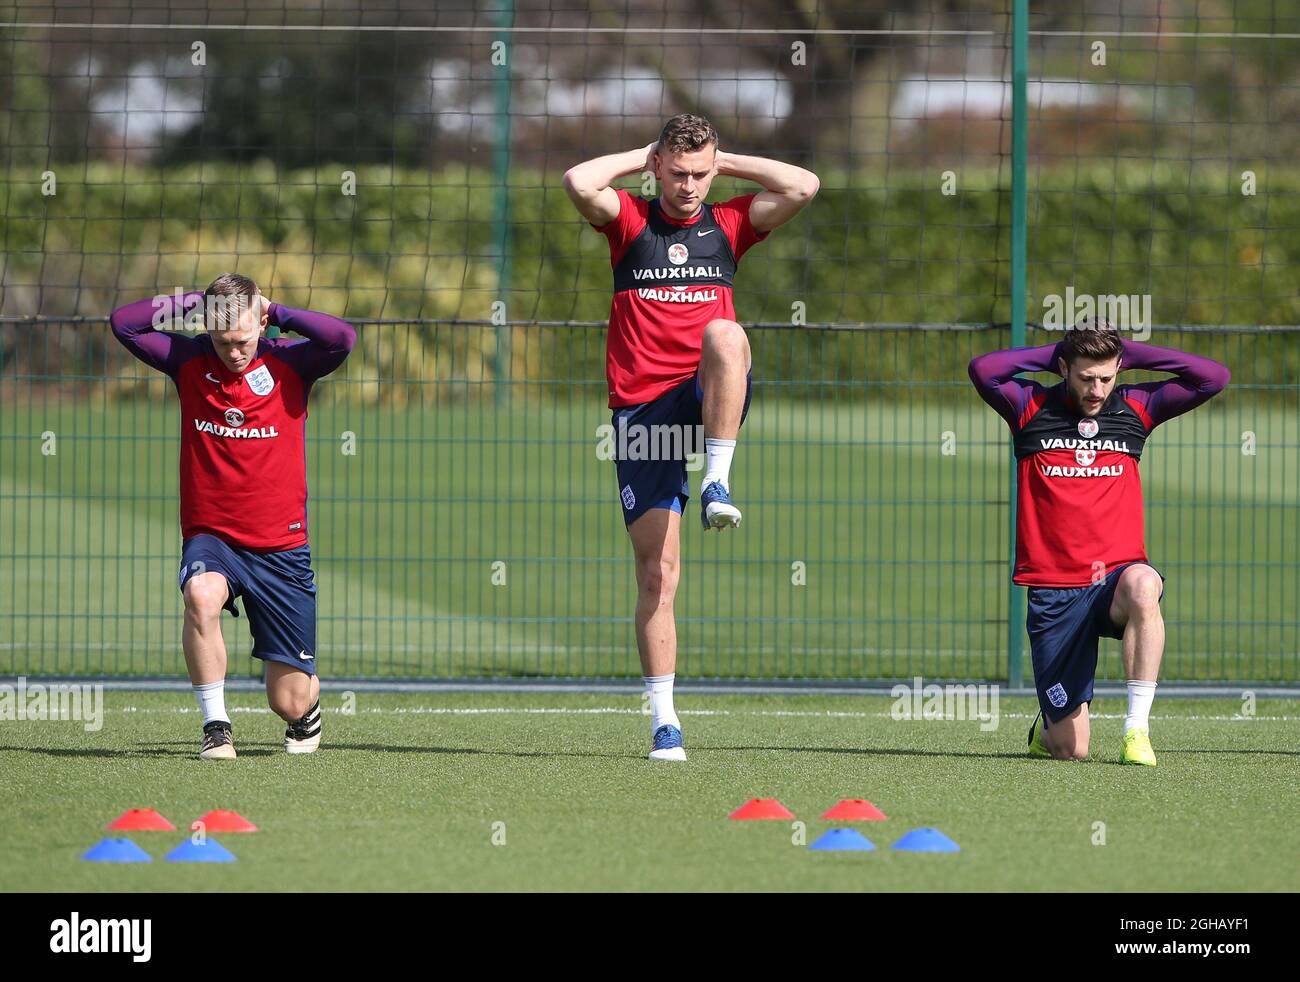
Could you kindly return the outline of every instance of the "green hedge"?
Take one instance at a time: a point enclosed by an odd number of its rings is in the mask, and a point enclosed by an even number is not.
[[[342,166],[278,174],[268,165],[208,165],[157,171],[96,164],[57,176],[57,195],[42,196],[39,174],[7,173],[0,184],[0,218],[6,256],[4,314],[104,316],[114,304],[180,285],[202,285],[222,270],[238,267],[283,302],[320,307],[353,318],[488,318],[499,299],[511,320],[602,320],[608,312],[610,277],[605,241],[576,217],[556,179],[517,171],[509,195],[510,290],[499,287],[498,195],[490,173],[451,168],[437,172],[358,168],[355,196],[341,193]],[[1072,285],[1081,293],[1151,294],[1156,324],[1300,324],[1300,288],[1292,264],[1300,260],[1300,170],[1260,172],[1258,194],[1243,197],[1235,167],[1216,178],[1199,169],[1142,161],[1125,166],[1035,173],[1030,195],[1029,318],[1042,319],[1042,298]],[[803,302],[808,323],[1000,323],[1009,320],[1009,195],[992,172],[958,173],[958,194],[940,194],[938,174],[856,174],[850,187],[825,187],[809,210],[749,253],[737,278],[737,308],[742,322],[791,322],[792,303]],[[906,378],[962,378],[966,344],[943,346],[922,364],[890,355],[898,344],[882,337],[862,337],[834,344],[837,378],[852,364]],[[568,343],[560,365],[544,349],[511,358],[525,374],[599,370],[599,357]],[[1237,352],[1258,362],[1259,382],[1295,383],[1300,377],[1296,344]],[[793,363],[819,361],[824,333],[782,342]],[[486,333],[480,355],[494,362],[497,334]],[[714,201],[740,189],[719,183]]]

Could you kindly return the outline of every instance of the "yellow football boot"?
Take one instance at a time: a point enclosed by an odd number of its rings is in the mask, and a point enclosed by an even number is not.
[[[1154,767],[1158,764],[1146,728],[1135,728],[1124,734],[1123,739],[1121,758],[1121,764],[1133,764]]]
[[[1041,711],[1031,725],[1028,740],[1028,752],[1030,756],[1047,758],[1051,756],[1050,751],[1047,749],[1042,741],[1042,731],[1038,724],[1041,717]]]

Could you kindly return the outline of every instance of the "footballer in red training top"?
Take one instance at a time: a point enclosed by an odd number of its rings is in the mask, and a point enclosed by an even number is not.
[[[1092,698],[1100,635],[1120,639],[1128,696],[1120,762],[1155,766],[1149,733],[1149,715],[1164,647],[1163,578],[1148,561],[1144,540],[1142,489],[1138,466],[1148,435],[1157,426],[1204,403],[1227,385],[1230,372],[1217,362],[1177,351],[1122,339],[1112,325],[1095,318],[1077,324],[1059,344],[995,352],[975,358],[968,371],[981,396],[1010,425],[1018,467],[1017,549],[1014,582],[1029,587],[1027,627],[1040,712],[1028,734],[1031,755],[1080,760],[1087,756],[1090,732],[1088,705]],[[1118,373],[1126,369],[1172,372],[1174,379],[1117,386]],[[1057,371],[1064,379],[1052,388],[1015,377],[1019,371]]]
[[[607,340],[607,378],[615,441],[619,497],[633,548],[638,592],[635,619],[637,643],[650,705],[653,761],[686,759],[672,696],[676,659],[676,634],[673,605],[678,579],[681,511],[689,496],[685,457],[699,450],[700,432],[707,465],[701,484],[701,520],[705,530],[739,527],[742,513],[732,499],[730,468],[738,434],[749,407],[751,354],[746,334],[736,320],[731,288],[741,257],[772,230],[795,216],[819,190],[818,177],[803,168],[759,157],[742,156],[720,150],[717,131],[702,117],[683,113],[668,120],[657,140],[646,147],[595,158],[571,168],[564,176],[564,188],[579,212],[608,240],[613,272],[613,292]],[[714,204],[706,202],[713,178],[720,174],[756,182],[763,190]],[[620,177],[639,171],[653,172],[661,187],[660,196],[650,201],[609,186]]]
[[[180,461],[182,552],[179,582],[184,598],[183,646],[187,667],[203,716],[202,759],[236,757],[224,696],[227,656],[219,621],[223,607],[238,616],[234,600],[242,596],[253,639],[252,655],[265,661],[268,703],[287,723],[284,746],[288,753],[310,753],[319,747],[321,726],[316,658],[316,590],[308,543],[305,435],[308,396],[314,382],[339,367],[351,351],[356,335],[350,324],[327,314],[292,309],[264,298],[251,278],[230,272],[217,278],[204,292],[143,300],[119,308],[110,316],[113,333],[135,357],[172,378],[179,395],[182,431]],[[205,329],[196,335],[156,329],[185,317]],[[303,336],[301,340],[262,337],[268,324]]]

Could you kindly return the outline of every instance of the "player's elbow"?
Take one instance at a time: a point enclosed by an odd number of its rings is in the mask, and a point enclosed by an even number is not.
[[[592,193],[583,179],[579,168],[575,167],[565,171],[562,180],[562,185],[569,198],[575,202],[583,201],[589,199]]]
[[[810,171],[804,170],[802,174],[803,179],[799,188],[798,192],[801,202],[805,204],[812,200],[816,195],[820,189],[820,180],[816,174]]]
[[[820,181],[816,174],[801,168],[796,168],[797,173],[794,179],[780,192],[782,197],[793,204],[796,208],[801,209],[807,205],[817,193],[820,188]]]
[[[357,336],[355,327],[350,323],[345,321],[341,321],[341,327],[340,348],[345,354],[351,352],[354,348]]]
[[[123,306],[112,311],[109,317],[109,321],[112,332],[119,340],[123,340],[131,334],[131,319],[128,314],[128,308]]]
[[[1230,370],[1226,366],[1216,362],[1212,370],[1208,373],[1207,382],[1207,386],[1211,392],[1216,393],[1224,390],[1228,385],[1231,379],[1231,375]]]

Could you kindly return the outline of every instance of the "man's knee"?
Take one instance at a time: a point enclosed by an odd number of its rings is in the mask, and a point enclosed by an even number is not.
[[[1129,611],[1136,612],[1151,613],[1158,612],[1162,586],[1160,576],[1150,566],[1136,566],[1125,573],[1119,586],[1120,595],[1124,605]]]
[[[293,671],[278,678],[267,687],[268,706],[283,719],[290,722],[298,720],[307,713],[313,703],[311,677],[306,673]]]
[[[196,624],[207,624],[219,619],[228,596],[228,585],[223,575],[214,572],[198,574],[187,581],[183,592],[186,616]]]
[[[1115,589],[1109,612],[1112,622],[1121,627],[1127,627],[1130,622],[1153,623],[1161,619],[1160,604],[1163,582],[1155,570],[1144,564],[1135,564],[1124,571]]]
[[[293,722],[302,718],[311,707],[312,700],[309,695],[296,693],[268,693],[268,704],[275,713],[287,722]]]
[[[1078,707],[1063,719],[1049,726],[1045,733],[1045,742],[1053,758],[1064,760],[1081,760],[1086,758],[1088,754],[1090,730],[1086,704]]]
[[[1053,758],[1064,760],[1081,760],[1087,757],[1088,753],[1089,734],[1064,721],[1050,728],[1046,733],[1046,742]]]
[[[1052,743],[1051,750],[1053,758],[1063,760],[1084,760],[1088,755],[1088,742],[1086,738],[1082,740],[1065,740],[1059,743]]]
[[[675,594],[680,574],[680,566],[677,558],[658,555],[637,557],[636,571],[639,588],[643,594],[663,600],[671,600]]]
[[[743,328],[734,321],[723,319],[714,319],[706,325],[703,338],[703,348],[707,355],[728,360],[735,358],[747,358],[749,349],[747,337]]]

